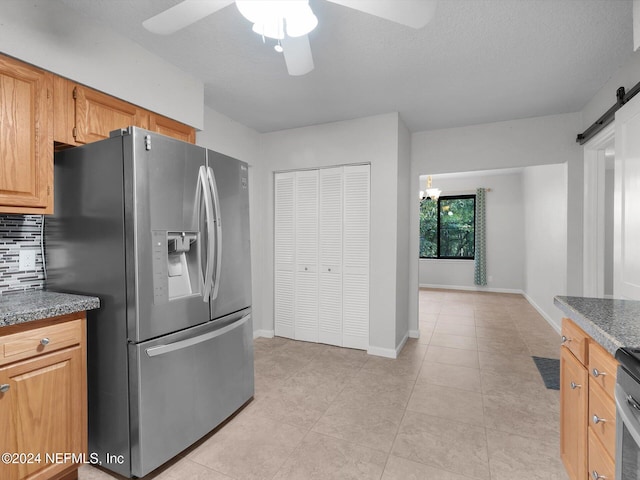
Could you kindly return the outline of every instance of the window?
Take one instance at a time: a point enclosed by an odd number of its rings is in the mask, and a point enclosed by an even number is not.
[[[460,195],[456,196],[443,196],[436,201],[429,199],[425,199],[421,202],[420,211],[420,258],[469,259],[474,259],[475,247],[475,195]]]

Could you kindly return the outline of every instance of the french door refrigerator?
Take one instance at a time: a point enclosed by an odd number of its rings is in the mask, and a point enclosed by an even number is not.
[[[47,289],[99,296],[102,308],[88,312],[87,330],[89,421],[89,459],[121,475],[140,478],[164,463],[219,425],[254,395],[250,275],[248,177],[247,164],[221,154],[135,127],[113,132],[111,138],[55,154],[55,213],[45,221]]]

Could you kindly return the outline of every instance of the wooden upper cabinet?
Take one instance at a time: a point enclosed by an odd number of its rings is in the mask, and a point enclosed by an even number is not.
[[[75,118],[76,124],[73,134],[76,141],[82,143],[89,143],[109,137],[111,131],[129,126],[136,126],[148,129],[148,113],[136,106],[84,86],[76,85],[73,91],[75,102]]]
[[[0,56],[0,213],[53,213],[53,124],[52,75],[35,67],[5,56]]]
[[[176,121],[141,108],[127,102],[79,84],[63,77],[54,77],[54,139],[57,144],[57,148],[80,145],[108,138],[111,131],[130,126],[135,126],[143,128],[191,143],[195,143],[195,129]]]
[[[195,129],[182,123],[151,112],[149,115],[149,130],[168,136],[190,143],[195,143]]]

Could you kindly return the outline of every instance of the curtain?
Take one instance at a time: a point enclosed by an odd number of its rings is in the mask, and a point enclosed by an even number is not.
[[[485,199],[486,191],[483,187],[476,190],[476,203],[475,226],[475,258],[474,281],[475,285],[483,286],[487,285],[486,274],[486,226]]]

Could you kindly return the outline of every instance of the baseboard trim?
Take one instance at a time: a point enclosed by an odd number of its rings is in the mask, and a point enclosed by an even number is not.
[[[462,286],[452,285],[430,284],[419,284],[419,288],[443,289],[450,290],[475,291],[480,292],[501,293],[520,294],[524,295],[523,290],[519,289],[495,288],[491,287],[477,286]]]
[[[420,331],[418,330],[409,330],[408,336],[410,337],[408,338],[413,338],[417,339],[420,338]]]
[[[399,344],[395,349],[382,348],[382,347],[369,346],[367,349],[367,353],[370,355],[378,356],[387,358],[396,359],[410,336],[409,331],[403,338]]]
[[[253,333],[253,339],[260,338],[260,337],[265,338],[273,338],[274,336],[274,330],[255,330]]]
[[[530,296],[525,293],[522,294],[525,298],[547,322],[551,326],[554,328],[559,335],[561,332],[561,325],[557,324]]]

